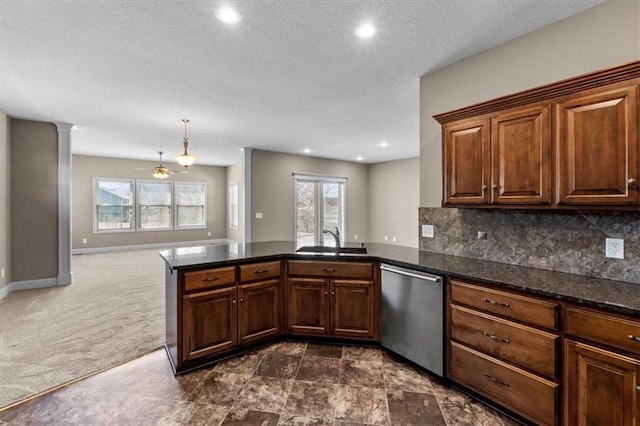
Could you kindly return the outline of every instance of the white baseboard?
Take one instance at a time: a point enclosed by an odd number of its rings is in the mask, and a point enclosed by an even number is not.
[[[0,300],[7,296],[11,292],[24,290],[37,289],[41,288],[54,287],[58,286],[57,278],[47,278],[45,279],[31,280],[12,282],[6,286],[0,289]]]
[[[72,255],[81,254],[87,254],[120,251],[124,251],[148,249],[162,249],[176,247],[198,246],[203,245],[211,245],[231,243],[236,242],[229,239],[210,239],[208,240],[185,241],[181,242],[155,243],[151,244],[126,245],[122,246],[100,247],[72,249]]]

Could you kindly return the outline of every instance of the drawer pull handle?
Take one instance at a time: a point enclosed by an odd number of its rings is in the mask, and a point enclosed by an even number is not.
[[[484,335],[493,340],[500,341],[504,343],[510,343],[509,339],[507,339],[503,338],[491,333],[489,333],[485,331],[486,332],[483,332]]]
[[[269,270],[267,269],[259,269],[254,271],[255,274],[260,274],[269,272]]]
[[[636,386],[636,391],[640,393],[640,386]]]
[[[335,268],[323,268],[323,271],[326,272],[337,272],[337,269]]]
[[[493,305],[496,305],[504,307],[509,307],[509,304],[507,303],[498,302],[494,300],[486,298],[484,298],[484,301]]]
[[[629,335],[628,338],[637,342],[640,342],[640,337],[632,335]]]
[[[208,277],[206,278],[202,278],[202,282],[206,282],[219,280],[221,278],[217,277]]]
[[[490,380],[501,385],[506,386],[504,387],[509,387],[509,383],[503,381],[497,378],[486,373],[484,373],[484,376],[488,378]]]

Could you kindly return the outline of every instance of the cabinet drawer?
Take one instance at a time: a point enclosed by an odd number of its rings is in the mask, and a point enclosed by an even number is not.
[[[576,336],[630,351],[636,354],[640,354],[640,322],[614,316],[573,307],[567,307],[566,320],[566,333]]]
[[[531,420],[538,424],[551,425],[556,424],[556,413],[555,409],[557,397],[558,386],[557,384],[504,363],[498,360],[453,342],[451,342],[451,378],[456,381],[488,397]]]
[[[451,282],[451,298],[454,302],[501,315],[524,322],[552,329],[557,329],[558,308],[557,304],[515,294],[478,286],[453,280]]]
[[[186,272],[184,274],[184,284],[185,292],[217,287],[235,283],[235,266],[232,267],[228,267],[198,271]]]
[[[315,276],[322,277],[334,277],[351,278],[372,279],[373,275],[373,264],[360,262],[337,262],[315,261],[289,261],[289,275]]]
[[[470,346],[550,377],[556,377],[556,348],[559,337],[556,335],[462,307],[451,305],[451,338]]]
[[[281,269],[281,261],[275,261],[273,262],[266,262],[240,266],[240,282],[245,282],[254,281],[259,279],[278,278],[280,277]]]

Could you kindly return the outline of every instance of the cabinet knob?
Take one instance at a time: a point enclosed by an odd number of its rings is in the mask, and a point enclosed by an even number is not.
[[[630,186],[636,186],[637,182],[637,180],[633,178],[629,178],[627,181],[628,185],[628,186],[632,187]]]
[[[241,303],[245,301],[244,300],[243,298],[240,298],[240,301]]]
[[[325,291],[324,294],[327,295],[328,295],[328,291]]]
[[[236,300],[234,298],[232,301],[233,304],[236,304]]]
[[[494,190],[499,188],[499,185],[497,184],[492,184],[491,186],[492,190],[493,188]]]
[[[330,293],[333,295],[335,295],[335,292],[333,291]]]
[[[482,191],[485,191],[487,189],[487,185],[482,185],[481,188]]]

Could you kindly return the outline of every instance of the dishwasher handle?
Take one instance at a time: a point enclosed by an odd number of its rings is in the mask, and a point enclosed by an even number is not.
[[[414,278],[426,281],[434,282],[438,282],[442,280],[442,277],[437,276],[414,273],[403,270],[396,269],[384,264],[380,265],[380,269],[386,271]]]

